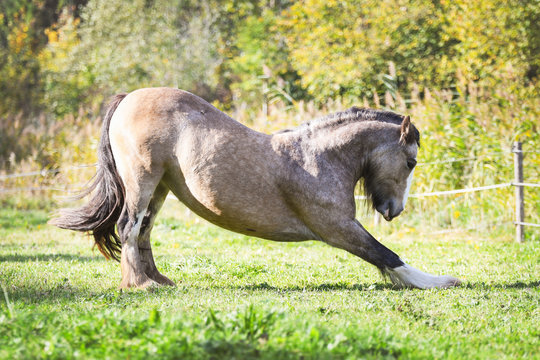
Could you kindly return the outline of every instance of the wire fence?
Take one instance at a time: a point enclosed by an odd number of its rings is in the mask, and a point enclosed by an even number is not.
[[[64,172],[93,167],[97,167],[97,163],[93,163],[91,164],[82,164],[52,169],[44,169],[21,173],[13,173],[0,175],[0,181],[5,180],[26,177],[34,177],[39,176],[44,177],[51,174],[56,175]],[[442,160],[423,162],[418,162],[417,166],[424,166],[444,164],[469,161],[484,159],[490,159],[494,156],[500,156],[507,155],[513,151],[500,151],[492,152],[472,157],[453,158]],[[441,192],[437,192],[422,194],[417,194],[413,196],[427,196],[446,195],[446,190]],[[540,154],[540,151],[530,150],[520,150],[513,153],[531,153]],[[477,187],[479,188],[467,189],[462,189],[460,190],[479,191],[485,188],[483,187]],[[504,184],[493,185],[503,187],[512,185],[512,183],[506,183]],[[521,186],[538,186],[538,184],[524,184]],[[43,190],[51,190],[51,188],[44,187]],[[21,192],[27,189],[25,188],[20,188]],[[2,190],[0,187],[0,193]],[[18,189],[12,189],[16,191]]]
[[[533,183],[513,182],[468,188],[411,194],[408,196],[411,198],[417,198],[437,196],[443,196],[474,192],[513,186],[536,187],[540,187],[540,184]],[[33,171],[22,173],[15,173],[0,175],[0,180],[6,180],[25,177],[45,177],[48,175],[55,175],[69,171],[94,167],[96,167],[97,163],[91,164],[82,164],[53,169],[46,169]],[[72,189],[77,186],[83,186],[83,183],[78,185],[61,187],[55,186],[38,186],[28,187],[0,188],[1,194],[29,191],[78,191]],[[474,157],[454,158],[445,160],[429,162],[421,162],[416,165],[421,166],[450,163],[477,160],[492,155],[500,155],[509,154],[506,152],[496,152]],[[358,195],[354,198],[358,200],[363,200],[368,199],[364,196]],[[521,153],[540,153],[540,151],[517,151]]]
[[[56,175],[63,172],[81,169],[93,167],[97,167],[97,163],[92,164],[86,164],[74,165],[60,168],[50,169],[45,169],[33,171],[22,173],[15,173],[0,175],[0,180],[5,180],[18,178],[29,177],[34,177],[39,176],[44,177],[51,174]]]
[[[516,187],[516,189],[527,187],[540,187],[538,183],[525,182],[516,178],[514,181],[483,186],[442,191],[427,192],[412,194],[409,195],[410,198],[418,198],[448,196],[452,195],[477,192],[508,187]],[[521,163],[519,164],[515,162],[515,167],[522,166],[523,154],[529,153],[540,154],[540,151],[532,150],[521,150],[521,143],[515,143],[514,148],[510,151],[496,151],[472,157],[454,158],[428,162],[420,162],[416,166],[427,166],[485,159],[491,159],[495,156],[502,156],[511,153],[517,154],[520,159]],[[82,164],[69,166],[60,168],[39,170],[20,173],[15,173],[0,175],[0,181],[4,181],[14,179],[28,177],[45,177],[50,175],[55,176],[61,173],[88,168],[97,167],[96,163],[91,164]],[[33,186],[0,188],[0,194],[8,194],[20,192],[32,192],[49,191],[75,193],[79,191],[84,184],[77,184],[75,185],[61,187],[55,186]],[[516,221],[513,223],[519,228],[525,226],[536,227],[540,227],[540,224],[531,223],[523,221],[522,216],[516,213]],[[366,200],[366,196],[356,195],[355,200]],[[516,207],[518,200],[522,202],[525,200],[516,198]]]
[[[43,192],[47,191],[62,192],[72,194],[78,193],[82,187],[87,184],[77,184],[75,185],[67,186],[63,187],[53,186],[33,186],[10,188],[0,188],[0,194],[11,194],[19,192]]]

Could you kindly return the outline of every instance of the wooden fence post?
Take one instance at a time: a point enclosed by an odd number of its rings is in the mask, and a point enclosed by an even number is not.
[[[263,82],[262,86],[263,98],[262,111],[265,118],[265,124],[266,124],[268,120],[269,110],[269,80],[272,76],[272,72],[270,68],[265,64],[262,65],[263,75],[259,77],[261,78]]]
[[[265,120],[265,124],[268,120],[268,116],[269,114],[268,105],[269,101],[268,96],[269,87],[268,85],[269,79],[270,78],[265,75],[264,74],[261,78],[263,82],[262,87],[263,98],[262,107],[262,112]]]
[[[374,212],[374,216],[373,223],[375,227],[379,225],[380,224],[380,220],[381,216],[380,213],[375,210]]]
[[[516,241],[520,243],[524,241],[524,224],[523,226],[524,218],[524,189],[522,185],[518,185],[514,184],[515,188],[515,213],[516,235]],[[514,182],[519,184],[523,183],[524,179],[523,174],[523,161],[522,142],[514,142],[512,151],[514,154]]]

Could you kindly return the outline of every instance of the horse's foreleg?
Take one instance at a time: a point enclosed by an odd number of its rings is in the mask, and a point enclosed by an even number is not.
[[[459,285],[460,281],[454,277],[448,276],[437,276],[428,274],[414,268],[403,262],[396,254],[376,240],[370,233],[366,231],[358,221],[354,220],[349,220],[328,227],[319,233],[325,242],[333,246],[341,248],[348,251],[353,254],[378,267],[382,273],[390,278],[393,284],[403,287],[428,288],[444,288]]]
[[[155,218],[161,207],[166,197],[169,190],[164,184],[160,183],[156,189],[148,207],[147,212],[143,220],[138,240],[138,247],[142,265],[143,265],[145,274],[151,279],[160,284],[165,285],[175,286],[175,283],[165,276],[160,273],[155,264],[152,252],[150,240],[150,236],[154,223]]]

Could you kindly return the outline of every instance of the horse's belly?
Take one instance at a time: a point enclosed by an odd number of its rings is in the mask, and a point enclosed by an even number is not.
[[[283,216],[285,212],[283,211],[271,214],[266,213],[264,209],[261,208],[259,213],[248,212],[241,208],[235,209],[231,206],[226,210],[221,209],[214,206],[206,206],[200,202],[188,201],[181,199],[188,207],[198,215],[214,224],[226,229],[251,236],[277,241],[300,241],[316,239],[318,238],[298,219],[294,216]]]
[[[243,202],[222,204],[213,202],[207,204],[197,201],[196,205],[190,202],[192,210],[200,216],[217,225],[232,231],[252,236],[278,241],[299,241],[315,239],[315,237],[302,221],[286,208],[282,206],[276,206],[275,202],[272,204],[265,203],[255,200],[248,206],[242,206]],[[255,197],[258,195],[254,194],[251,196]]]
[[[246,188],[246,179],[229,179],[220,184],[215,174],[211,177],[212,181],[208,182],[209,177],[188,172],[185,174],[177,169],[176,174],[169,172],[165,179],[168,186],[176,196],[182,202],[195,213],[205,219],[219,226],[229,230],[248,235],[278,241],[302,241],[318,238],[307,227],[288,207],[277,191],[269,186],[251,183],[251,189]],[[235,185],[243,183],[244,187]]]

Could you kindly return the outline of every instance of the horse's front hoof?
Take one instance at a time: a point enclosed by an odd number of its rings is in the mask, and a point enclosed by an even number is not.
[[[446,275],[440,276],[425,273],[406,264],[393,269],[387,269],[385,273],[389,276],[393,284],[400,287],[424,289],[439,288],[448,288],[460,285],[461,281],[454,277]]]
[[[443,276],[439,276],[442,285],[437,287],[444,288],[448,288],[453,287],[460,286],[462,282],[461,281],[460,279],[451,276],[445,275]]]

